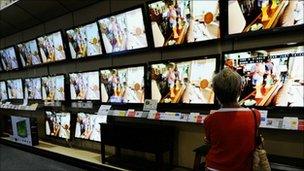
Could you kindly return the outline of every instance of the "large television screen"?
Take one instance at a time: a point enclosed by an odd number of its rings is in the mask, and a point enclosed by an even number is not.
[[[78,138],[86,139],[96,141],[101,141],[100,132],[100,124],[102,121],[102,119],[100,115],[84,113],[78,113],[77,115],[76,128],[75,133],[75,137]]]
[[[161,0],[156,2],[148,4],[149,10],[149,17],[151,22],[152,32],[154,40],[154,46],[159,47],[175,45],[180,44],[184,44],[203,41],[220,38],[220,24],[219,17],[220,13],[218,0]]]
[[[291,47],[269,49],[264,49],[241,52],[235,53],[225,54],[225,66],[234,69],[242,76],[244,83],[244,89],[240,98],[240,103],[245,106],[272,106],[295,107],[303,107],[304,105],[304,46],[297,46]]]
[[[23,99],[23,87],[22,80],[20,79],[17,79],[13,80],[8,80],[7,83],[7,87],[8,95],[9,99]]]
[[[45,126],[46,130],[46,135],[52,136],[54,137],[58,137],[66,139],[70,139],[70,123],[71,117],[70,113],[64,112],[55,112],[47,111],[45,112],[46,116]]]
[[[40,58],[37,44],[36,40],[32,40],[25,43],[22,43],[17,45],[17,49],[19,53],[20,59],[23,66],[23,67],[35,65],[41,64],[42,62],[41,58]]]
[[[235,34],[254,31],[261,30],[267,30],[276,28],[291,27],[304,24],[304,1],[302,0],[266,0],[252,0],[248,1],[242,0],[229,0],[228,11],[228,30],[229,34]]]
[[[98,21],[101,32],[103,43],[105,47],[106,53],[120,52],[129,50],[145,48],[148,46],[145,27],[144,22],[142,9],[138,8],[130,11],[104,18]]]
[[[62,36],[61,32],[57,32],[44,36],[38,38],[38,44],[39,50],[42,60],[43,63],[47,63],[52,62],[64,60],[66,59],[66,56],[63,43]]]
[[[101,97],[102,102],[123,103],[143,103],[144,101],[145,96],[144,91],[145,88],[144,83],[144,67],[142,66],[137,66],[139,67],[134,67],[115,69],[100,70],[101,82],[101,91],[102,99]]]
[[[73,59],[85,57],[89,56],[93,56],[102,54],[102,50],[101,45],[99,33],[97,23],[93,23],[83,26],[78,27],[66,31],[69,45],[70,52]]]
[[[70,82],[70,90],[71,100],[100,100],[100,92],[99,79],[99,75],[98,71],[93,71],[95,72],[91,72],[75,73],[69,74]]]
[[[0,84],[0,101],[7,100],[8,98],[6,85],[5,81],[1,81]]]
[[[167,62],[155,64],[151,64],[151,90],[152,96],[151,98],[156,100],[161,103],[171,103],[212,104],[214,103],[214,93],[211,86],[212,79],[216,71],[216,58],[210,58],[208,59],[201,59],[188,61],[178,62]]]
[[[42,99],[41,86],[41,78],[27,78],[29,79],[25,79],[24,85],[25,91],[25,97],[27,97],[29,99],[37,100]]]
[[[64,75],[57,75],[59,76],[54,76],[42,77],[42,98],[43,100],[54,101],[64,101],[65,99],[65,88],[64,79]]]
[[[0,57],[3,68],[3,70],[9,71],[8,70],[18,69],[19,67],[17,59],[16,54],[14,47],[10,47],[5,49],[0,50]]]

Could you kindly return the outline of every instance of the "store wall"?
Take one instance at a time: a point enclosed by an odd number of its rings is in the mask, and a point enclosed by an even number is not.
[[[140,63],[157,60],[180,58],[217,54],[227,51],[260,47],[285,44],[289,42],[304,42],[304,33],[300,31],[296,31],[285,34],[267,35],[255,37],[228,39],[223,41],[204,45],[194,45],[191,47],[187,47],[175,49],[154,49],[146,52],[134,53],[112,58],[95,58],[82,61],[74,61],[67,63],[60,63],[26,70],[9,72],[0,74],[0,80],[16,78],[24,78],[32,76],[40,76],[49,74],[66,73],[77,71],[96,70],[102,67]],[[60,17],[16,34],[0,39],[0,48],[16,44],[20,42],[34,38],[43,34],[61,29],[65,29],[94,20],[98,17],[120,10],[140,4],[144,4],[144,1],[138,0],[105,0],[98,3],[75,12]],[[263,132],[266,142],[266,149],[271,154],[275,154],[284,156],[295,157],[304,159],[304,137],[302,133],[291,131],[263,130]],[[193,149],[203,144],[204,131],[201,125],[182,123],[173,123],[178,129],[177,146],[175,152],[175,161],[178,165],[191,168],[193,164],[194,158]],[[99,151],[99,144],[87,141],[77,140],[69,145],[77,147],[88,148]],[[16,112],[15,113],[34,117],[38,118],[40,128],[44,128],[43,112]],[[45,139],[44,130],[39,130],[39,136]],[[61,144],[65,144],[63,140]]]

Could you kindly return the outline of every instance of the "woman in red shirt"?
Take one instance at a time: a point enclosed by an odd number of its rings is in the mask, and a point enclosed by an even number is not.
[[[213,88],[217,99],[221,105],[221,109],[211,113],[205,120],[204,123],[206,136],[206,140],[211,146],[206,158],[206,166],[207,170],[216,171],[252,171],[253,152],[255,147],[255,123],[260,124],[260,113],[256,110],[253,114],[253,111],[247,108],[242,108],[238,103],[238,99],[242,90],[242,81],[240,75],[231,69],[225,68],[213,78]],[[256,114],[256,122],[254,120],[254,113]]]

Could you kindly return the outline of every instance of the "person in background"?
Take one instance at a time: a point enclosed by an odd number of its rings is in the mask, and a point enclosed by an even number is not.
[[[210,148],[206,157],[206,170],[210,170],[215,171],[219,170],[224,171],[228,170],[231,171],[251,171],[252,169],[253,154],[255,147],[255,136],[256,128],[255,123],[260,124],[260,114],[256,109],[255,112],[247,108],[243,108],[237,103],[242,90],[242,83],[241,76],[234,71],[228,68],[225,68],[214,77],[212,84],[217,99],[221,106],[219,110],[213,112],[204,120],[204,124],[206,136],[205,139],[206,143],[210,145]],[[253,119],[256,118],[256,121]]]

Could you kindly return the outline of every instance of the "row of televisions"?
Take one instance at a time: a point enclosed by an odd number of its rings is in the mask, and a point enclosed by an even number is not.
[[[73,59],[111,54],[121,53],[153,47],[157,48],[170,46],[191,44],[195,42],[203,42],[220,39],[224,35],[238,35],[242,34],[249,35],[253,33],[269,33],[279,30],[286,30],[302,29],[304,25],[304,2],[301,0],[253,0],[249,1],[233,0],[226,1],[216,0],[160,0],[148,2],[145,6],[138,6],[108,15],[98,19],[93,22],[68,29],[64,31],[59,31],[40,36],[37,38],[9,47],[0,50],[0,71],[6,71],[18,69],[22,67],[27,67],[69,59]]]
[[[133,103],[138,104],[143,103],[145,99],[153,99],[161,103],[192,104],[216,104],[215,95],[212,89],[212,78],[222,67],[228,67],[239,73],[242,77],[244,88],[240,98],[240,103],[245,106],[263,106],[270,107],[274,106],[291,107],[304,107],[304,45],[294,45],[293,46],[277,47],[236,52],[228,52],[223,54],[224,60],[223,64],[220,64],[220,55],[207,56],[166,61],[157,61],[146,64],[140,64],[125,66],[106,68],[102,68],[98,71],[90,71],[40,77],[36,78],[17,79],[0,81],[0,100],[13,99],[23,99],[57,101],[97,101],[103,103],[118,104]]]

